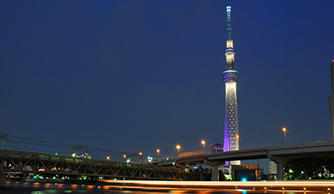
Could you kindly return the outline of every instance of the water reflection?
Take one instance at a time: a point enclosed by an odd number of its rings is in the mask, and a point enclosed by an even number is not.
[[[153,194],[186,194],[190,193],[201,194],[225,194],[230,193],[235,194],[258,193],[269,193],[300,194],[315,193],[315,191],[308,190],[311,188],[303,187],[299,190],[289,190],[283,187],[278,189],[273,190],[271,187],[262,187],[262,189],[258,189],[254,188],[246,189],[237,188],[225,189],[203,188],[193,188],[195,189],[188,188],[171,188],[147,187],[143,187],[135,186],[131,188],[126,187],[119,185],[106,185],[102,186],[94,185],[67,184],[47,183],[42,183],[20,182],[16,182],[6,181],[7,186],[4,190],[0,190],[0,193],[13,194],[60,194],[64,193],[75,194],[137,194],[146,194],[144,193]],[[326,192],[331,192],[333,189],[325,187],[324,190]]]

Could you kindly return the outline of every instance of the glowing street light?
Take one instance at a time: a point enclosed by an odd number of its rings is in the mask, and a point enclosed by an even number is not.
[[[123,154],[123,158],[126,159],[127,155],[125,154]]]
[[[282,127],[282,132],[284,136],[284,141],[286,145],[287,139],[287,128],[286,127]]]
[[[156,149],[157,155],[157,159],[159,159],[160,149]]]
[[[205,140],[201,140],[201,143],[203,147],[203,153],[205,153],[205,147],[206,141]]]
[[[181,145],[178,144],[177,143],[176,148],[178,151],[179,154],[181,148]]]
[[[107,155],[106,160],[110,160],[110,156],[108,156]]]
[[[141,152],[138,153],[139,157],[139,162],[142,163],[143,157],[143,153]]]
[[[286,135],[287,129],[288,128],[284,127],[283,126],[282,131],[284,134],[285,135]]]

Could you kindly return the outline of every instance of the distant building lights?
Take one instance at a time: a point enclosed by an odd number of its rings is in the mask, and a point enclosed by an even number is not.
[[[149,156],[147,158],[148,162],[152,163],[151,162],[153,161],[153,157]]]

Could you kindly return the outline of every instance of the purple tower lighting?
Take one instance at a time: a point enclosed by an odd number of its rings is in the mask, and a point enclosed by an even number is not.
[[[225,52],[226,60],[226,69],[223,73],[223,77],[225,84],[225,123],[224,128],[225,126],[224,137],[224,149],[223,147],[224,152],[239,150],[239,134],[238,119],[237,96],[237,82],[239,77],[239,73],[234,69],[234,61],[235,51],[233,47],[232,33],[231,16],[231,6],[226,6],[227,20],[227,25],[228,39],[226,42],[226,48]],[[233,161],[230,163],[236,165],[240,164],[240,161]]]

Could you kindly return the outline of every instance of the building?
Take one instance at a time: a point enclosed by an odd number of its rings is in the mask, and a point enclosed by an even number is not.
[[[211,153],[218,152],[222,152],[223,150],[223,144],[217,143],[215,144],[211,144],[210,147]]]
[[[236,165],[232,166],[232,180],[235,181],[240,181],[244,182],[251,181],[256,181],[257,179],[256,173],[256,169],[250,168],[248,168],[242,165]]]
[[[270,161],[269,164],[269,174],[272,175],[277,175],[277,165],[274,161]]]
[[[224,129],[225,127],[224,136],[224,152],[239,150],[239,134],[238,119],[237,96],[237,82],[239,77],[239,73],[235,70],[234,66],[235,66],[234,60],[235,52],[233,45],[232,35],[231,14],[231,6],[226,6],[227,20],[227,26],[228,38],[226,42],[226,48],[225,52],[226,62],[226,69],[223,73],[223,77],[225,84],[225,120]],[[232,161],[231,164],[234,165],[239,165],[241,161]]]
[[[255,171],[255,175],[257,179],[260,175],[260,168],[258,164],[243,164],[245,165],[240,165],[243,167],[250,170],[254,170]]]
[[[332,92],[330,96],[328,97],[329,101],[330,116],[332,136],[332,141],[334,141],[334,58],[331,63],[331,73],[330,78],[331,76],[331,82]]]

